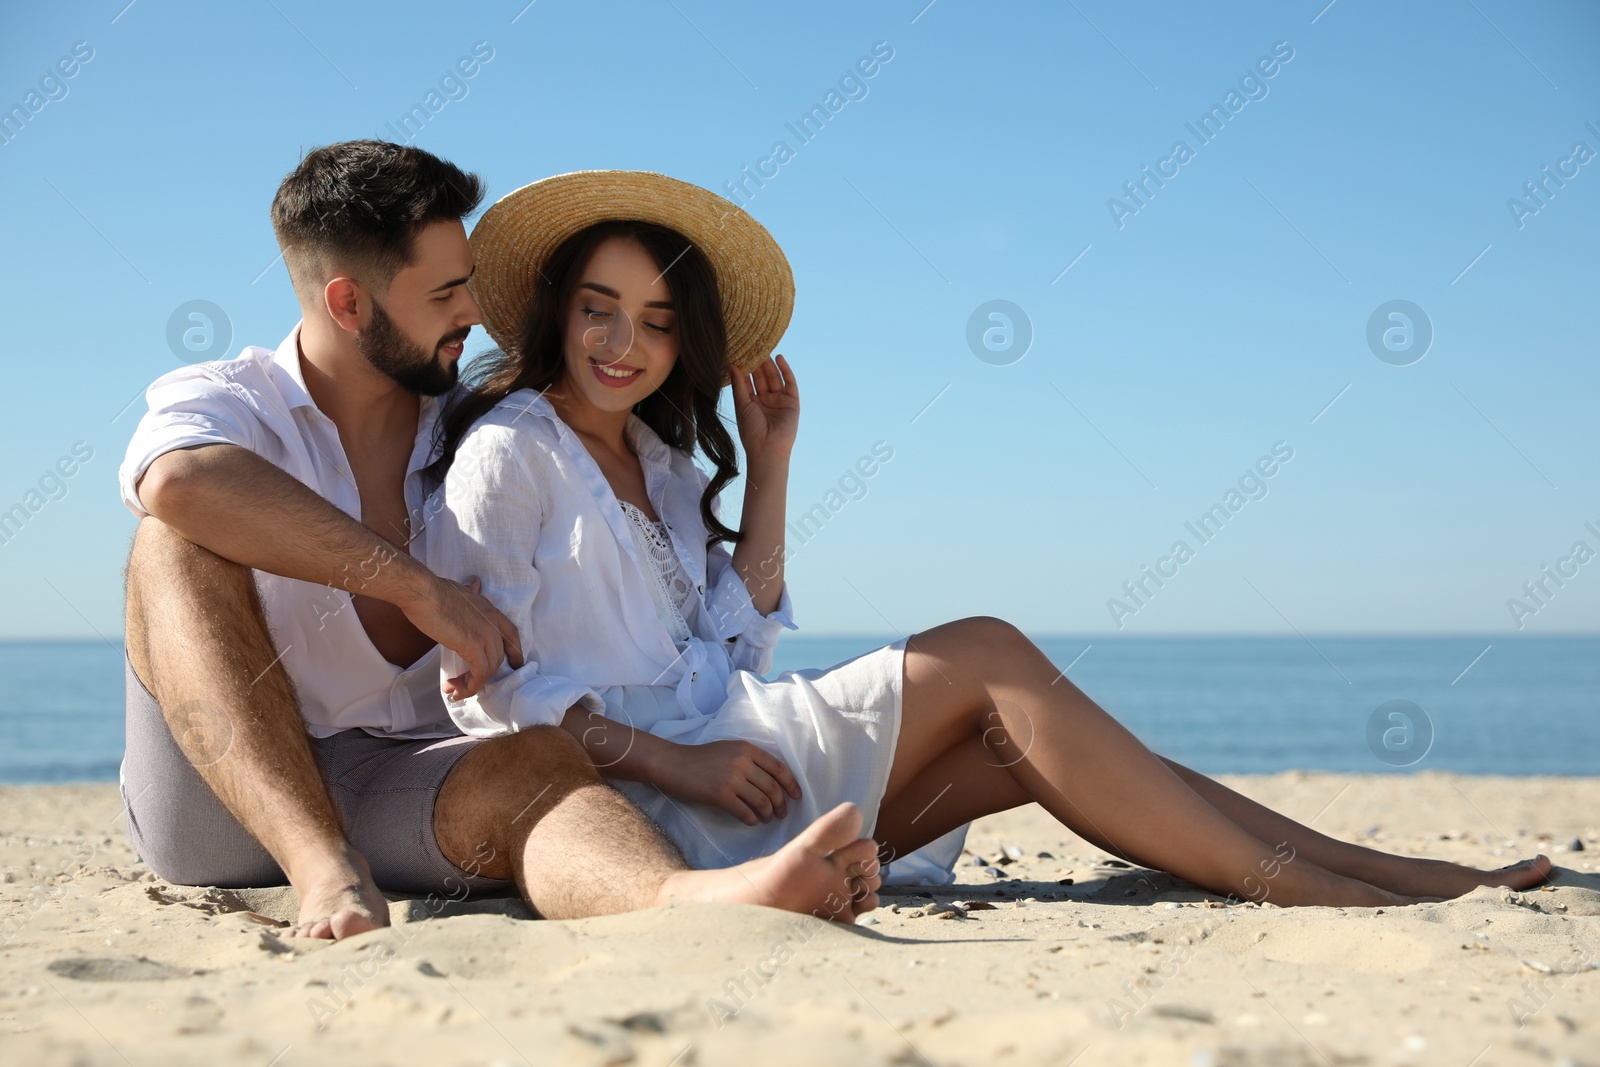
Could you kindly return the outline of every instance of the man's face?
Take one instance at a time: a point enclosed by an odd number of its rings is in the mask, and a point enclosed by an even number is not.
[[[375,368],[409,391],[425,395],[439,395],[451,389],[458,377],[458,362],[471,327],[482,322],[480,309],[465,284],[473,269],[473,260],[463,225],[458,221],[441,221],[427,224],[416,236],[410,263],[398,271],[381,297],[371,292],[371,321],[354,337],[359,350]]]

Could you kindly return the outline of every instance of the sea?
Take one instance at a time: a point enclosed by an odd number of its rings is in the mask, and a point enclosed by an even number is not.
[[[1157,752],[1206,773],[1269,773],[1292,769],[1403,774],[1429,770],[1508,775],[1600,775],[1600,637],[1506,636],[1127,637],[1099,636],[1034,638],[1067,679]],[[85,641],[0,642],[0,783],[116,781],[123,745],[123,648],[96,638]],[[825,668],[891,642],[894,636],[792,636],[781,639],[773,672]]]

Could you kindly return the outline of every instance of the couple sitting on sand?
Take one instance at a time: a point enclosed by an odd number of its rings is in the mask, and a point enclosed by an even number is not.
[[[176,370],[155,381],[120,475],[123,498],[140,518],[127,573],[128,721],[122,788],[136,849],[157,875],[177,883],[229,886],[292,884],[301,900],[297,935],[340,938],[388,923],[381,891],[452,894],[515,886],[539,915],[561,919],[644,908],[674,898],[756,903],[848,922],[876,905],[884,870],[948,881],[969,821],[1034,800],[1098,848],[1222,894],[1286,904],[1380,906],[1451,897],[1483,884],[1533,886],[1550,870],[1544,857],[1492,872],[1387,854],[1328,838],[1152,752],[1077,689],[1020,631],[992,617],[946,623],[836,666],[766,678],[780,630],[794,627],[784,576],[787,476],[800,415],[797,380],[786,359],[769,356],[792,312],[793,282],[781,249],[752,217],[711,192],[654,173],[593,171],[551,177],[507,195],[465,233],[483,192],[478,178],[416,148],[363,140],[316,149],[280,184],[271,215],[303,317],[280,346]],[[456,385],[464,341],[480,322],[500,348]],[[738,530],[721,520],[717,493],[741,472],[746,492]],[[717,412],[727,386],[742,450]]]

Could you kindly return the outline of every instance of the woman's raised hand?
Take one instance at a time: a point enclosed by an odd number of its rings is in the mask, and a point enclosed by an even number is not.
[[[799,400],[797,382],[791,367],[780,353],[775,359],[769,358],[749,372],[733,370],[732,378],[737,424],[745,453],[752,466],[764,460],[787,460],[795,443],[799,418]]]

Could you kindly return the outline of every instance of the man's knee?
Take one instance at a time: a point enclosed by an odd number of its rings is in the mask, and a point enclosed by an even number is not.
[[[153,684],[149,643],[153,632],[161,628],[152,625],[149,615],[153,599],[160,597],[164,578],[173,575],[172,556],[178,546],[172,542],[179,537],[169,526],[152,517],[143,517],[136,528],[123,574],[125,597],[125,650],[136,675],[147,689]]]
[[[570,787],[601,782],[602,776],[580,742],[565,729],[557,726],[541,726],[518,732],[513,737],[522,739],[518,756],[525,758],[519,763],[527,772],[552,783],[564,783]]]
[[[184,540],[174,529],[152,516],[146,516],[140,519],[134,533],[126,570],[126,578],[130,581],[144,578],[150,571],[160,569],[165,559],[178,549],[178,542]]]
[[[173,528],[150,516],[139,521],[125,571],[127,649],[138,675],[148,683],[151,679],[152,641],[172,634],[174,621],[199,617],[220,621],[245,633],[265,632],[265,617],[251,569],[222,557],[186,539]],[[230,638],[239,637],[230,630]]]
[[[550,811],[576,790],[606,783],[577,740],[563,728],[541,725],[478,744],[455,764],[441,787],[435,807],[434,826],[436,839],[444,855],[459,866],[464,856],[473,856],[485,840],[504,851],[523,837]],[[510,877],[497,867],[480,872],[494,877]]]
[[[565,729],[555,726],[538,726],[488,740],[461,761],[472,765],[467,771],[483,791],[506,797],[526,795],[530,798],[538,793],[562,794],[586,785],[603,783],[602,777],[579,742]],[[458,776],[453,770],[447,784]]]
[[[155,589],[172,582],[185,583],[198,581],[207,587],[214,583],[219,575],[234,574],[240,578],[248,576],[250,569],[219,556],[184,537],[174,528],[151,516],[141,518],[135,532],[125,574],[130,591],[135,587]]]

